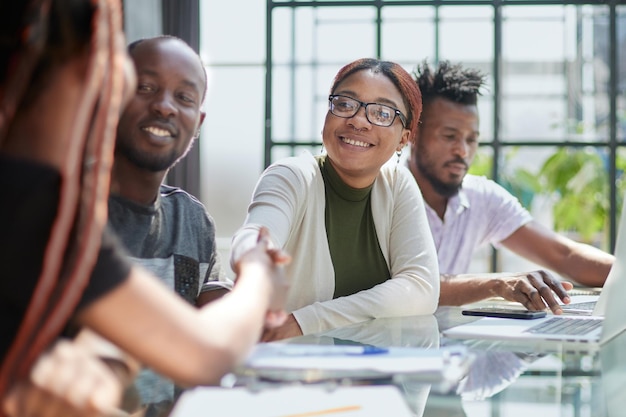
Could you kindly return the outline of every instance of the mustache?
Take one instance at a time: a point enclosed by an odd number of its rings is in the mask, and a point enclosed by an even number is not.
[[[451,164],[462,164],[467,169],[469,168],[468,164],[464,159],[460,158],[455,158],[455,159],[447,161],[446,164],[446,165]]]

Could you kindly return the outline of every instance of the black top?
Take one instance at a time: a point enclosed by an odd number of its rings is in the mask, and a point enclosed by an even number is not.
[[[61,179],[59,173],[52,168],[31,161],[14,159],[0,154],[0,192],[2,196],[0,207],[0,320],[0,356],[3,360],[12,341],[16,335],[40,274],[46,246],[57,211]],[[105,230],[98,259],[89,282],[80,300],[78,308],[86,306],[124,281],[129,274],[130,266],[112,233]]]

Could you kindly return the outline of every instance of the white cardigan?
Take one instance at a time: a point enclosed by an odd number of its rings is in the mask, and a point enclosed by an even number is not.
[[[426,217],[423,199],[416,183],[408,170],[401,166],[384,165],[372,188],[371,203],[373,217],[380,247],[390,270],[391,279],[355,294],[333,299],[335,279],[325,228],[325,195],[324,182],[316,159],[308,152],[300,156],[283,159],[267,168],[257,183],[244,225],[235,234],[232,241],[231,264],[255,244],[259,228],[263,225],[269,229],[273,243],[293,257],[285,272],[291,281],[286,310],[293,313],[304,334],[314,333],[373,318],[432,314],[438,305],[439,293],[439,275],[436,251]]]

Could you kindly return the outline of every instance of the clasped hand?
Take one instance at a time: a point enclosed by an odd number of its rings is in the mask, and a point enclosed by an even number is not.
[[[257,245],[244,254],[234,267],[239,280],[241,277],[240,270],[246,265],[257,263],[262,266],[261,271],[269,280],[271,288],[269,304],[265,319],[265,329],[272,329],[281,326],[287,320],[287,315],[284,309],[289,287],[289,281],[284,272],[284,266],[291,261],[291,257],[283,251],[279,249],[271,247],[271,243],[268,229],[261,226],[257,240]]]

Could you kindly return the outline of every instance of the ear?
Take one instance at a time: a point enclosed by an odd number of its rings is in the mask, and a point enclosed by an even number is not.
[[[196,138],[200,136],[200,129],[205,119],[206,115],[206,113],[202,111],[200,113],[200,117],[198,125],[196,129],[196,132],[194,136],[196,137]]]
[[[411,138],[411,131],[407,129],[403,129],[400,143],[399,144],[397,150],[400,151],[401,151],[404,146],[408,143]]]
[[[204,121],[206,116],[206,112],[202,111],[200,113],[200,118],[198,126],[198,130],[201,127]]]

